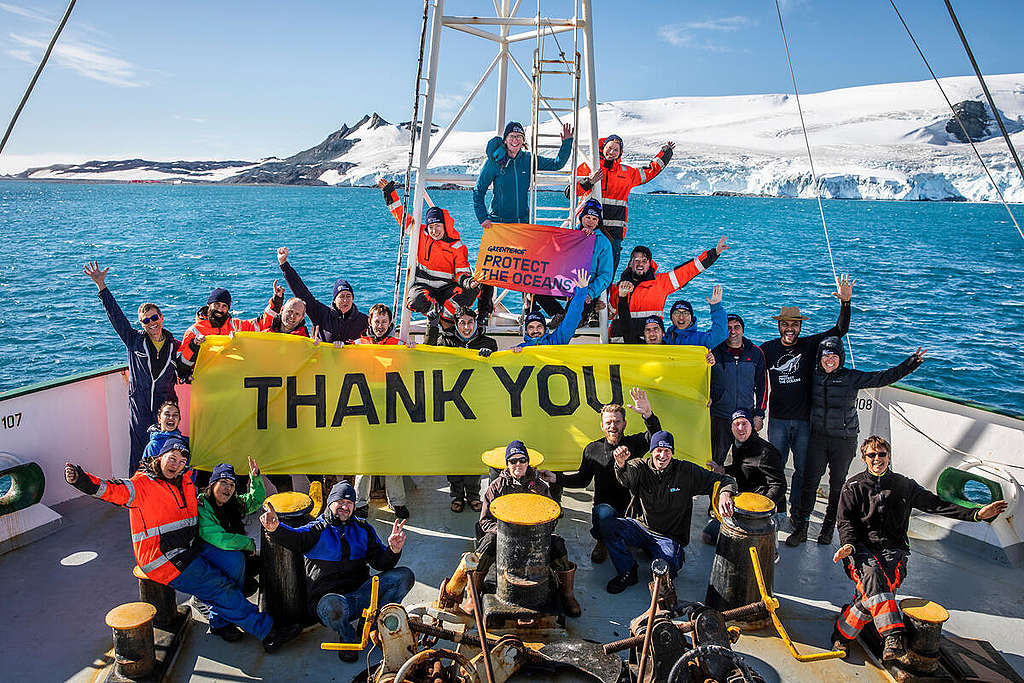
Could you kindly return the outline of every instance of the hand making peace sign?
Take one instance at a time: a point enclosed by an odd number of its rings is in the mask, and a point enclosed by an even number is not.
[[[404,527],[407,520],[400,520],[396,519],[393,525],[392,531],[388,538],[388,544],[393,553],[400,553],[406,540],[406,534],[404,530]]]

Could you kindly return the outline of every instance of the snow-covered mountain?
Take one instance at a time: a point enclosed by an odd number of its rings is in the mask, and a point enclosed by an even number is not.
[[[856,87],[803,95],[801,99],[823,197],[839,198],[911,199],[992,201],[998,198],[932,81]],[[638,190],[702,194],[733,193],[791,197],[814,197],[814,193],[795,98],[785,93],[720,97],[676,97],[652,100],[611,102],[599,105],[600,134],[618,133],[625,141],[626,163],[643,164],[667,140],[678,143],[672,163],[658,178]],[[100,162],[29,169],[16,177],[39,179],[125,180],[130,179],[258,183],[372,185],[379,176],[403,177],[408,156],[409,124],[390,124],[375,113],[332,134],[320,144],[286,159],[267,159],[257,162]],[[944,86],[1009,201],[1024,201],[1024,186],[974,77],[953,77],[942,80]],[[477,173],[483,161],[483,149],[492,132],[454,131],[434,158],[431,170],[446,173]],[[1017,148],[1024,146],[1024,73],[987,77],[994,100]],[[556,132],[555,123],[545,124],[545,132]],[[581,140],[590,139],[585,126]]]

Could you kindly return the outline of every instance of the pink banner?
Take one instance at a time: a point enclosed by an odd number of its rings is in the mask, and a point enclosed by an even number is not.
[[[589,270],[594,246],[594,237],[581,231],[542,225],[493,223],[490,228],[484,230],[478,254],[474,278],[482,283],[526,293],[569,297],[575,289],[571,272],[581,268]]]

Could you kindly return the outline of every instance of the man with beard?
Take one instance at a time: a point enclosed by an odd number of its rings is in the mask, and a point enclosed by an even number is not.
[[[767,402],[767,381],[764,356],[760,348],[744,336],[744,321],[738,314],[727,314],[728,338],[712,350],[716,362],[712,368],[710,388],[711,398],[711,424],[712,458],[715,463],[722,464],[726,453],[733,442],[731,427],[733,413],[739,410],[745,410],[753,416],[752,424],[755,431],[761,431]]]
[[[586,178],[578,183],[576,191],[579,196],[587,197],[591,195],[596,184],[601,183],[601,200],[606,207],[605,226],[607,227],[613,254],[613,273],[618,268],[622,243],[628,226],[628,197],[633,188],[653,180],[672,159],[675,142],[666,142],[648,165],[640,169],[621,163],[623,143],[621,136],[613,134],[599,140],[601,167],[592,173],[588,163],[580,163],[575,176]]]
[[[292,292],[306,304],[308,317],[316,327],[316,336],[323,342],[353,342],[362,335],[368,324],[367,316],[358,310],[354,303],[354,290],[347,280],[340,278],[334,282],[332,296],[332,303],[329,307],[317,300],[308,289],[301,278],[288,261],[289,247],[280,247],[277,251],[277,256],[280,267]]]
[[[838,319],[834,327],[822,333],[801,337],[802,323],[808,318],[795,306],[783,307],[778,315],[772,318],[777,321],[780,336],[759,345],[764,355],[770,384],[768,438],[781,455],[784,468],[791,451],[793,455],[794,471],[790,488],[790,518],[794,517],[800,503],[810,429],[810,412],[812,377],[818,345],[826,337],[843,337],[848,331],[850,322],[852,289],[856,282],[843,273],[833,294],[841,303]]]
[[[549,486],[536,469],[530,466],[528,450],[522,441],[514,440],[506,447],[506,467],[488,487],[485,492],[479,519],[476,526],[476,550],[479,555],[478,576],[483,576],[494,562],[497,548],[497,520],[491,512],[490,506],[498,497],[515,493],[531,493],[551,498]],[[550,538],[550,551],[549,562],[559,586],[561,604],[567,616],[580,617],[581,609],[575,597],[573,588],[576,565],[569,561],[564,539],[553,533]]]
[[[733,516],[732,496],[737,492],[735,481],[729,476],[708,471],[691,462],[674,458],[674,440],[670,432],[660,431],[651,436],[650,458],[629,459],[629,449],[622,445],[613,450],[616,479],[634,497],[630,507],[631,517],[614,517],[602,521],[601,532],[617,574],[607,585],[607,592],[616,594],[637,583],[637,565],[630,552],[630,547],[643,548],[655,559],[663,559],[668,563],[670,576],[674,578],[685,562],[685,547],[688,543],[694,495],[706,495],[713,498],[718,483],[717,500],[711,500],[723,518]]]
[[[594,482],[591,535],[597,542],[590,556],[593,563],[602,563],[607,557],[607,549],[601,533],[601,524],[604,520],[625,516],[631,493],[616,479],[613,452],[621,446],[628,450],[627,460],[642,457],[649,450],[651,435],[661,430],[660,420],[652,411],[646,392],[635,386],[629,392],[634,404],[627,406],[643,418],[646,432],[624,435],[626,424],[626,414],[623,406],[616,404],[604,405],[601,412],[601,429],[605,437],[594,441],[585,447],[579,469],[575,474],[556,473],[557,483],[561,488],[585,488]]]
[[[642,324],[651,315],[663,316],[666,300],[669,295],[685,286],[688,282],[714,264],[720,255],[729,248],[727,238],[722,236],[715,247],[667,272],[657,273],[651,250],[641,245],[633,248],[628,266],[623,273],[617,287],[612,288],[612,305],[616,307],[618,318],[613,336],[621,336],[625,343],[640,343],[642,335]]]
[[[233,318],[230,312],[232,298],[230,292],[226,289],[218,287],[211,291],[207,303],[197,314],[195,323],[186,331],[181,344],[181,359],[189,369],[193,369],[199,348],[208,335],[225,335],[239,331],[257,331],[257,319],[245,320]]]
[[[304,555],[306,574],[309,584],[309,609],[312,616],[325,626],[337,632],[341,642],[356,642],[356,634],[351,622],[361,616],[363,610],[369,607],[371,587],[370,567],[379,571],[378,604],[400,603],[416,582],[411,569],[397,566],[406,538],[403,521],[396,520],[385,546],[370,524],[353,516],[356,494],[350,483],[343,481],[336,484],[329,493],[323,513],[315,520],[297,529],[281,523],[272,505],[267,504],[261,521],[270,541]],[[358,651],[337,651],[342,661],[355,662],[359,657]]]
[[[128,373],[129,429],[130,444],[128,476],[136,472],[149,439],[149,428],[155,423],[158,407],[167,402],[178,403],[174,388],[179,372],[188,375],[187,369],[178,366],[179,343],[163,326],[164,319],[158,305],[144,302],[138,309],[138,320],[144,331],[134,329],[104,282],[110,267],[101,270],[97,261],[85,265],[84,272],[97,286],[100,299],[112,326],[128,352]]]

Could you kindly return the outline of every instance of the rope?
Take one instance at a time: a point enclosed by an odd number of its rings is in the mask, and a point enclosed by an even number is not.
[[[1000,200],[1021,237],[1024,239],[1024,232],[1015,217],[1002,192],[984,161],[974,142],[970,137],[960,117],[927,59],[893,0],[889,1],[911,40],[925,64],[935,83],[950,109],[979,162],[985,171]],[[994,116],[999,119],[998,111],[993,110]]]
[[[837,292],[839,291],[839,281],[826,220],[824,215],[817,174],[816,173],[803,111],[789,49],[779,0],[775,0],[779,22],[797,105],[808,159],[810,167],[815,194],[826,241],[831,268]],[[846,334],[846,341],[850,357],[851,367],[856,367],[850,334]]]
[[[1004,139],[1023,179],[1024,179],[1024,168],[1011,141],[1002,119],[999,114],[987,85],[952,6],[949,0],[945,0],[945,4],[972,65]]]
[[[69,19],[76,0],[70,0],[65,12],[52,37],[34,74],[22,98],[11,119],[4,135],[0,143],[0,152],[1,154],[13,131],[15,125],[37,81],[55,46],[57,40]]]
[[[407,224],[409,219],[413,214],[409,202],[411,178],[418,127],[418,115],[420,95],[420,87],[425,47],[425,39],[427,27],[430,0],[424,0],[424,6],[416,77],[414,88],[414,94],[413,115],[410,124],[410,146],[404,185],[404,191],[403,207]],[[404,309],[404,301],[402,309],[399,308],[399,290],[401,286],[401,265],[404,255],[407,226],[402,224],[400,231],[400,240],[396,259],[392,310],[396,323],[399,319],[399,312]]]

